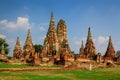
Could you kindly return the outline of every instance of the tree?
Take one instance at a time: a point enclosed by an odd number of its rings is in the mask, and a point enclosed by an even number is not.
[[[2,46],[4,43],[5,53],[8,54],[9,52],[9,46],[7,42],[6,43],[5,39],[0,38],[0,54],[1,52]]]
[[[116,56],[116,57],[120,57],[120,51],[117,51]]]
[[[78,53],[74,53],[74,58],[76,59],[78,57]]]
[[[43,48],[43,46],[39,44],[35,44],[34,46],[35,50],[35,52],[41,52]]]

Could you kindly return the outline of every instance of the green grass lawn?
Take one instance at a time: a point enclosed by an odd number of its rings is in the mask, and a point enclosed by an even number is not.
[[[120,68],[108,68],[104,69],[98,69],[90,71],[88,70],[72,71],[68,70],[70,71],[13,71],[15,72],[6,71],[0,72],[0,80],[120,80]]]
[[[56,68],[60,67],[62,66],[53,65],[55,66],[34,66],[22,65],[13,65],[2,62],[0,62],[0,68],[54,68],[58,67]]]
[[[44,70],[40,71],[41,70],[35,71],[0,71],[0,80],[120,80],[120,68],[105,68],[103,69],[95,69],[91,71],[87,70],[82,70],[76,71],[72,70],[58,71],[53,71],[55,70],[49,71],[46,70],[42,71]],[[58,66],[43,67],[39,66],[35,66],[19,65],[13,65],[2,63],[0,61],[0,68],[48,68],[55,67],[53,68],[57,67],[58,69]]]

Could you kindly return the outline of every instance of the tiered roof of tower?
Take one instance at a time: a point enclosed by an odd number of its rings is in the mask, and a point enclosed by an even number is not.
[[[17,37],[17,38],[14,50],[13,55],[14,58],[19,59],[22,54],[22,51],[20,45],[19,37]]]
[[[112,43],[112,39],[110,35],[109,40],[109,41],[108,45],[107,50],[104,57],[107,58],[111,59],[115,58],[115,51]]]
[[[17,49],[21,49],[20,45],[20,41],[18,36],[17,38],[14,50]]]
[[[30,29],[28,29],[27,37],[23,48],[23,54],[25,59],[27,60],[31,58],[32,57],[34,57],[34,52],[35,50],[33,45],[31,36],[30,31]]]
[[[79,55],[80,57],[84,57],[84,44],[82,39],[81,49],[80,47]]]
[[[50,24],[49,25],[49,29],[52,30],[50,28],[56,29],[55,28],[54,16],[53,11],[51,14]]]
[[[30,29],[28,29],[27,37],[25,43],[25,45],[33,46],[32,40],[30,32]]]
[[[62,19],[60,19],[57,25],[57,34],[60,45],[60,53],[62,57],[60,58],[65,57],[67,57],[63,59],[66,60],[72,60],[73,62],[74,58],[73,54],[72,54],[70,49],[68,40],[67,35],[67,28],[64,20]]]
[[[64,39],[67,39],[67,31],[65,21],[62,19],[58,22],[57,27],[57,34],[59,42],[62,43]]]
[[[57,34],[60,45],[61,48],[67,48],[68,52],[70,53],[71,52],[70,49],[67,36],[67,28],[64,20],[62,19],[60,19],[57,26]]]
[[[96,54],[96,49],[93,42],[92,37],[91,31],[89,26],[88,32],[87,41],[85,46],[84,53],[87,58],[91,58],[92,59]]]
[[[55,52],[57,53],[59,49],[59,45],[57,35],[54,21],[54,17],[53,13],[51,13],[51,17],[48,31],[46,35],[46,37],[44,43],[44,49],[48,51],[46,52],[50,55],[53,55],[53,51],[57,51]]]

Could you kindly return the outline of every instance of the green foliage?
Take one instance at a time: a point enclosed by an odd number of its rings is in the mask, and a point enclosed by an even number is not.
[[[43,48],[43,46],[39,44],[35,44],[34,46],[35,50],[35,52],[41,52]]]
[[[8,55],[8,59],[11,59],[13,57],[9,56]]]
[[[116,56],[116,57],[120,57],[120,51],[117,51]]]
[[[9,53],[9,46],[7,42],[6,43],[5,39],[0,38],[0,53],[1,51],[3,43],[4,45],[6,55],[7,54]]]
[[[79,56],[78,55],[77,53],[74,53],[74,57],[75,59]]]

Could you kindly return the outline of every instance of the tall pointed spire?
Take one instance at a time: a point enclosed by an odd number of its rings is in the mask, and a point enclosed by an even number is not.
[[[5,51],[4,44],[2,44],[1,54],[5,54]]]
[[[112,43],[112,39],[110,35],[109,37],[109,41],[106,53],[105,54],[105,58],[108,58],[108,56],[111,60],[112,59],[115,57],[115,51]]]
[[[84,49],[84,43],[82,39],[82,41],[81,48]]]
[[[82,39],[82,42],[81,47],[79,52],[79,56],[83,57],[84,55],[84,44]]]
[[[89,26],[88,30],[88,34],[86,44],[84,51],[84,55],[85,54],[87,58],[93,59],[96,54],[96,49],[93,42],[92,37],[91,30]]]
[[[87,41],[92,40],[91,28],[89,26],[88,31],[88,35],[87,40],[89,40]]]
[[[108,48],[113,48],[112,39],[110,35],[109,37],[109,41]]]
[[[44,49],[47,49],[47,53],[51,55],[53,55],[53,52],[55,52],[55,50],[57,54],[59,47],[58,49],[59,45],[58,40],[57,33],[54,21],[54,16],[52,11],[49,25],[49,28],[44,41]]]
[[[52,11],[51,14],[51,21],[54,21],[54,15]]]
[[[13,57],[17,59],[20,59],[22,54],[22,50],[21,50],[19,37],[18,36],[16,42],[15,47],[13,53]]]
[[[29,45],[33,46],[32,40],[31,36],[30,29],[28,29],[27,37],[25,43],[25,45]]]
[[[54,27],[55,26],[54,19],[54,15],[52,11],[51,13],[51,17],[49,26],[53,27],[52,26]]]
[[[48,33],[47,33],[48,35],[50,31],[55,32],[56,33],[56,29],[55,25],[53,12],[51,12],[51,16],[49,26]],[[57,35],[58,34],[56,34],[56,35]]]
[[[20,44],[19,37],[17,37],[15,48],[16,49],[21,49],[20,46]]]
[[[89,26],[88,31],[88,35],[91,36],[91,28]]]
[[[23,56],[26,60],[26,62],[29,58],[34,56],[34,54],[35,50],[33,45],[31,36],[30,31],[30,29],[28,29],[27,37],[23,48]]]

